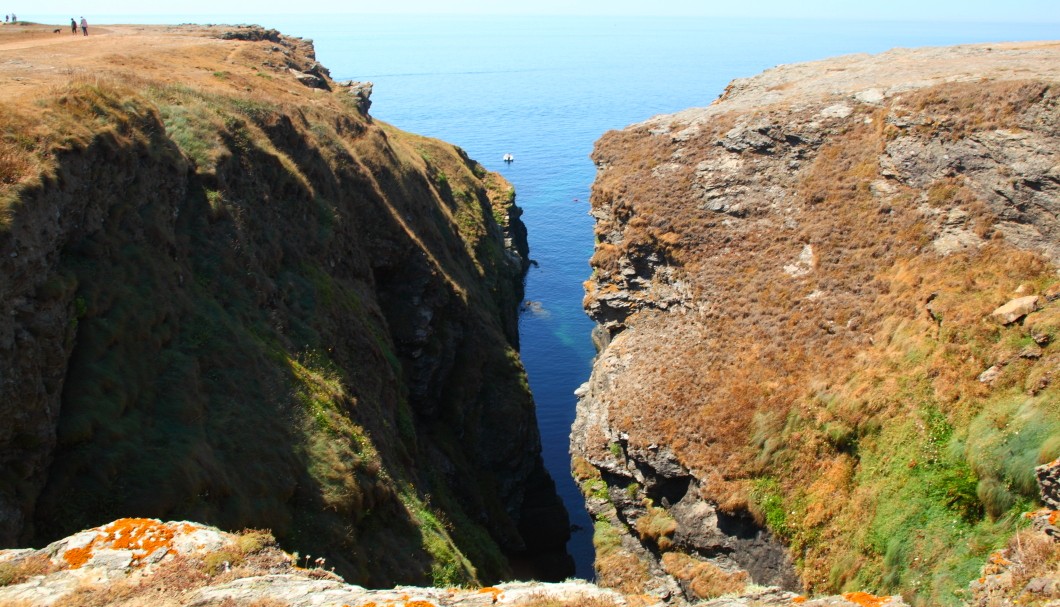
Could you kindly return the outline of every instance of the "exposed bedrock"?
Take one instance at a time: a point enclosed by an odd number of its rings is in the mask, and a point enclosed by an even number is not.
[[[1013,531],[1019,505],[1039,499],[1030,469],[1060,456],[1060,416],[1049,406],[1060,352],[1054,352],[1060,249],[1060,50],[1054,42],[904,50],[783,66],[732,83],[713,105],[662,116],[602,136],[592,156],[598,168],[591,201],[597,240],[584,306],[595,322],[598,351],[591,379],[581,387],[572,438],[573,467],[596,521],[597,568],[602,582],[624,589],[697,598],[723,595],[751,581],[822,593],[851,589],[903,594],[909,601],[940,605],[961,597],[987,546],[998,547]],[[970,549],[967,537],[983,533],[992,539]]]

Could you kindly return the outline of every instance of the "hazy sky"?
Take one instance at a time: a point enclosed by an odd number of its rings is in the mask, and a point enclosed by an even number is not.
[[[673,15],[856,19],[1041,22],[1060,23],[1060,0],[888,0],[873,2],[853,0],[474,0],[302,0],[184,0],[172,3],[145,2],[141,0],[100,0],[86,3],[82,0],[22,3],[17,0],[5,0],[5,10],[13,10],[19,14],[35,12],[43,14],[89,13],[100,14],[174,14],[190,16],[219,14],[332,13],[415,13],[581,15]]]

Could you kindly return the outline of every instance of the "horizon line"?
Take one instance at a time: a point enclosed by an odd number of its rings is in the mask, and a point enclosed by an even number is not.
[[[688,18],[761,21],[838,22],[919,23],[949,23],[1027,25],[1041,26],[1060,25],[1060,18],[1033,21],[1017,19],[975,18],[949,18],[934,16],[908,17],[904,18],[864,16],[794,16],[784,15],[776,16],[688,13],[642,13],[628,12],[606,13],[555,13],[509,12],[487,13],[441,11],[329,11],[295,13],[287,11],[264,11],[256,14],[260,17],[272,17],[283,16],[307,19],[316,16],[328,16],[333,15],[375,17],[452,17],[497,18],[501,17],[568,18]],[[171,17],[185,19],[182,23],[202,23],[202,21],[187,21],[188,13],[150,12],[120,12],[100,12],[96,14],[102,17],[114,16],[145,17]],[[206,13],[198,12],[194,16],[200,20],[208,20],[212,17],[229,17],[241,14],[237,12],[224,12]],[[35,14],[41,17],[58,17],[66,13],[50,12]]]

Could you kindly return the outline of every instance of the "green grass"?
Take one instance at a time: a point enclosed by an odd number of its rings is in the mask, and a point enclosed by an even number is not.
[[[1038,495],[1033,468],[1060,455],[1060,405],[1047,373],[1060,359],[1047,344],[1033,360],[1017,355],[1034,344],[1033,335],[1047,335],[1055,329],[1057,314],[1049,307],[1031,316],[1023,326],[998,327],[980,320],[994,304],[989,297],[967,298],[948,294],[937,299],[945,320],[939,333],[907,321],[894,323],[884,351],[871,365],[809,396],[782,422],[777,414],[758,413],[751,435],[759,464],[772,473],[752,479],[749,493],[756,515],[790,544],[799,567],[809,570],[814,592],[866,590],[878,593],[901,593],[914,605],[955,605],[964,600],[968,582],[977,577],[988,553],[1005,545],[1021,522],[1020,513],[1035,507]],[[975,380],[979,372],[997,360],[1007,361],[1001,378],[989,387]]]
[[[621,533],[607,521],[597,520],[594,524],[593,544],[598,557],[605,557],[613,553],[621,547]]]
[[[751,497],[755,506],[761,514],[770,530],[782,538],[790,538],[791,530],[788,525],[786,508],[781,487],[775,479],[762,478],[757,479],[751,492]]]
[[[409,486],[402,491],[402,498],[407,508],[420,529],[424,550],[432,557],[430,567],[431,583],[437,587],[447,587],[464,586],[477,583],[477,573],[474,567],[456,546],[447,528],[424,500]]]

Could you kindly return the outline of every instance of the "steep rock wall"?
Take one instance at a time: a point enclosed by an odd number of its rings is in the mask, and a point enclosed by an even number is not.
[[[344,575],[363,584],[484,582],[511,577],[513,559],[543,576],[562,577],[567,571],[567,516],[542,465],[533,402],[517,352],[517,318],[526,253],[511,187],[450,145],[401,132],[366,116],[363,102],[329,80],[307,42],[252,28],[231,30],[185,28],[179,52],[164,49],[137,60],[167,68],[130,76],[118,70],[66,86],[50,97],[8,102],[0,248],[0,418],[0,544],[38,544],[122,516],[188,518],[232,529],[269,528],[290,548],[324,557]],[[182,69],[217,83],[173,82]]]
[[[603,582],[623,589],[694,598],[723,594],[750,582],[800,585],[813,592],[860,590],[903,594],[913,603],[942,604],[959,601],[989,551],[1008,540],[1019,514],[1037,499],[1032,469],[1058,455],[1060,426],[1054,393],[1057,237],[1060,188],[1057,44],[1048,43],[907,50],[782,67],[733,83],[713,106],[657,118],[602,137],[593,155],[599,169],[591,200],[598,241],[584,306],[598,324],[599,353],[590,382],[582,387],[572,438],[574,468],[596,520],[597,567]],[[1025,306],[1008,317],[990,312],[1017,297]]]

